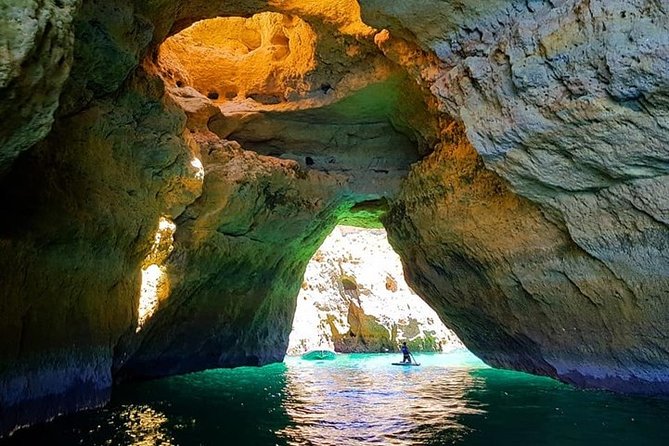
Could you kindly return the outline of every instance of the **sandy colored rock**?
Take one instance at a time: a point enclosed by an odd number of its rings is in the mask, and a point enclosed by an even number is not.
[[[492,364],[550,375],[573,383],[633,392],[666,393],[669,380],[666,331],[669,272],[667,112],[669,30],[665,4],[638,0],[487,1],[483,2],[362,0],[360,10],[350,0],[333,2],[168,0],[144,2],[104,1],[3,2],[0,35],[0,195],[4,207],[0,227],[0,405],[4,408],[0,431],[105,402],[112,381],[279,360],[285,350],[296,297],[308,259],[339,219],[374,219],[391,204],[386,224],[412,284],[475,352]],[[237,102],[220,95],[216,103],[190,84],[179,88],[157,59],[161,42],[201,19],[222,16],[250,17],[266,11],[297,16],[316,34],[313,70],[301,71],[291,90],[266,86]],[[140,295],[148,268],[164,275],[140,329]],[[177,225],[167,244],[155,240],[165,219]],[[354,308],[350,319],[363,327],[368,321]],[[420,158],[400,191],[401,179]],[[341,161],[328,171],[329,156]]]
[[[115,346],[123,333],[134,329],[137,319],[141,268],[151,249],[161,216],[175,217],[199,194],[202,180],[197,178],[198,170],[191,165],[192,155],[188,145],[178,136],[186,119],[168,104],[147,94],[145,81],[113,100],[101,101],[84,113],[57,123],[50,136],[15,163],[10,173],[0,181],[1,198],[5,204],[0,230],[0,249],[7,254],[1,257],[0,267],[3,271],[0,305],[0,400],[4,411],[1,432],[58,413],[104,403],[108,397],[112,380],[112,361]]]
[[[335,222],[337,209],[352,206],[340,192],[342,185],[337,177],[316,172],[304,172],[296,162],[261,156],[242,149],[237,143],[223,142],[216,137],[196,134],[195,139],[206,173],[202,195],[177,218],[174,249],[167,266],[171,292],[137,337],[128,340],[128,357],[115,365],[118,377],[160,376],[212,367],[226,367],[240,365],[259,365],[281,360],[286,350],[295,301],[306,263]]]
[[[177,86],[191,86],[213,100],[254,97],[264,102],[281,102],[292,91],[308,88],[301,79],[316,67],[315,48],[316,35],[309,25],[298,17],[266,12],[247,18],[219,18],[199,22],[167,40],[161,45],[158,60],[163,72],[170,75]]]
[[[556,221],[536,204],[513,193],[508,183],[486,168],[457,123],[445,128],[444,142],[412,171],[399,198],[384,221],[392,244],[403,259],[408,283],[435,308],[468,348],[491,365],[549,375],[576,384],[639,392],[664,392],[665,350],[657,347],[659,330],[666,324],[666,315],[656,307],[665,295],[660,293],[653,299],[639,300],[627,282],[619,277],[604,263],[577,244],[561,222]],[[662,275],[652,275],[659,282],[661,288]]]
[[[400,342],[407,341],[411,351],[446,351],[463,347],[458,339],[439,319],[436,313],[411,290],[404,280],[399,257],[389,246],[384,229],[365,229],[347,226],[337,226],[320,247],[307,266],[302,287],[297,298],[297,306],[287,354],[297,355],[316,349],[326,349],[341,352],[396,352]]]
[[[669,298],[669,273],[667,211],[666,117],[663,110],[667,95],[666,65],[669,58],[664,42],[669,34],[665,10],[657,4],[641,10],[635,1],[605,2],[516,3],[496,2],[455,10],[447,2],[431,12],[431,17],[417,4],[385,4],[363,0],[363,14],[375,26],[385,26],[409,43],[389,39],[380,46],[427,84],[438,100],[442,110],[463,123],[467,137],[485,164],[508,182],[510,190],[531,200],[561,234],[539,231],[546,242],[571,244],[584,255],[570,273],[554,266],[534,267],[532,275],[551,279],[542,287],[523,285],[524,300],[559,300],[562,304],[546,313],[555,316],[570,305],[562,286],[555,284],[556,269],[572,281],[573,291],[591,299],[599,307],[591,313],[602,319],[596,332],[609,333],[610,341],[601,344],[590,338],[579,340],[558,353],[544,354],[543,349],[553,350],[559,340],[540,340],[541,352],[533,355],[554,364],[554,374],[572,382],[625,390],[658,391],[666,380],[666,341],[656,337],[669,320],[656,308]],[[428,68],[404,57],[408,49],[420,53]],[[439,237],[430,226],[430,245],[447,238],[445,228]],[[518,316],[516,311],[493,318],[506,324]],[[562,250],[556,250],[553,261],[570,262]],[[473,232],[459,241],[469,244],[481,237]],[[574,310],[574,316],[565,315],[564,320],[577,321],[580,310]],[[465,259],[478,258],[468,250],[459,254]],[[574,329],[578,332],[592,330],[592,324]],[[455,288],[444,282],[442,292]],[[436,215],[432,211],[424,217],[432,221]],[[393,236],[399,245],[408,242]]]

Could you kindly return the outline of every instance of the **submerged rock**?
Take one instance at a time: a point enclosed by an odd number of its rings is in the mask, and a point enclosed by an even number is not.
[[[309,360],[315,360],[319,361],[324,360],[332,360],[336,359],[336,352],[329,350],[324,350],[312,350],[305,353],[301,356],[302,359]]]

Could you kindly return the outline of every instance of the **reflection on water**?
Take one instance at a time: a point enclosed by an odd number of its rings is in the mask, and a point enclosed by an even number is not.
[[[468,353],[457,352],[441,355],[416,355],[422,366],[409,368],[389,365],[397,357],[390,355],[340,355],[336,360],[318,362],[289,358],[285,363],[259,368],[216,370],[125,386],[117,392],[108,408],[62,418],[52,423],[18,433],[0,445],[166,445],[170,446],[211,445],[505,445],[666,445],[669,400],[627,397],[604,392],[578,390],[546,378],[487,368]]]
[[[321,445],[364,444],[382,444],[409,445],[428,441],[434,435],[436,426],[443,431],[449,431],[452,438],[459,438],[467,429],[458,421],[461,415],[482,413],[481,409],[464,398],[466,391],[475,384],[475,379],[470,374],[471,368],[459,367],[430,367],[425,363],[422,369],[390,366],[387,355],[350,355],[338,360],[336,372],[325,363],[310,363],[298,364],[289,359],[289,366],[286,372],[286,396],[284,406],[292,422],[276,434],[286,439],[288,444],[304,444],[308,442]]]
[[[174,444],[163,426],[167,422],[168,418],[162,413],[155,410],[147,406],[129,406],[120,413],[121,419],[125,421],[123,428],[127,433],[129,440],[127,444],[135,446],[151,446],[156,445],[171,446]]]

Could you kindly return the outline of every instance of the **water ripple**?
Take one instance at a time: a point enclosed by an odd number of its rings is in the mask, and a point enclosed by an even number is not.
[[[0,442],[0,446],[35,444],[98,446],[103,445],[162,446],[275,445],[352,446],[363,445],[556,445],[665,445],[669,408],[667,400],[628,397],[604,392],[578,390],[546,378],[488,368],[469,354],[460,352],[446,355],[417,355],[422,367],[408,369],[389,365],[396,357],[385,355],[339,355],[335,361],[313,362],[292,358],[283,363],[260,368],[215,370],[125,386],[118,390],[108,408],[61,418],[50,424],[20,432],[9,439]]]

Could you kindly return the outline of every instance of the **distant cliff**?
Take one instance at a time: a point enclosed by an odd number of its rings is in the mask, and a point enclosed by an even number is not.
[[[290,336],[288,353],[295,355],[314,349],[328,349],[340,352],[375,352],[398,351],[398,343],[406,341],[412,351],[446,351],[463,347],[457,336],[442,323],[436,313],[411,290],[405,282],[399,257],[388,243],[385,230],[338,226],[325,241],[308,265],[298,300],[293,329]]]

